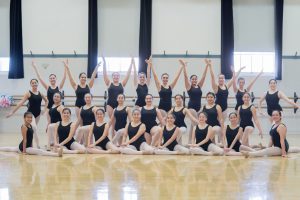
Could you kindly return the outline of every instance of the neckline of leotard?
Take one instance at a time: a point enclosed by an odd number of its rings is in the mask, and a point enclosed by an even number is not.
[[[126,106],[123,107],[123,108],[119,110],[117,109],[118,107],[115,108],[116,111],[122,111],[128,107]]]
[[[199,123],[197,126],[197,128],[200,130],[205,130],[207,127],[208,129],[209,124],[206,125],[205,128],[203,128],[203,129],[199,127]]]
[[[176,111],[175,109],[176,107],[173,108],[173,112],[182,112],[184,109],[183,105],[182,108],[180,110]]]

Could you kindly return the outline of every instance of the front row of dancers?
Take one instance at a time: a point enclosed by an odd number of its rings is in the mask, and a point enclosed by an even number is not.
[[[61,98],[60,93],[56,93],[53,98],[54,104],[49,112],[51,119],[51,123],[48,127],[48,146],[54,145],[50,152],[42,149],[33,147],[33,138],[34,132],[31,124],[33,120],[33,114],[29,112],[24,113],[24,123],[21,127],[23,139],[18,147],[0,147],[0,151],[17,152],[37,155],[52,156],[60,156],[64,153],[70,154],[83,153],[99,154],[110,153],[137,154],[178,154],[211,155],[223,155],[236,156],[243,155],[247,157],[251,156],[255,157],[260,156],[281,156],[285,157],[288,153],[295,153],[300,152],[300,147],[290,147],[286,139],[287,127],[282,122],[281,111],[275,109],[272,113],[272,119],[274,123],[270,130],[270,141],[268,147],[256,146],[249,147],[249,135],[253,130],[254,127],[252,119],[258,128],[261,135],[262,133],[261,128],[258,120],[257,120],[254,106],[248,105],[250,101],[250,95],[246,92],[243,97],[244,104],[240,106],[238,112],[229,113],[229,118],[230,124],[225,127],[224,122],[220,119],[222,115],[219,110],[218,105],[214,104],[214,93],[207,93],[207,105],[198,113],[198,120],[190,114],[188,109],[182,108],[182,98],[179,94],[175,96],[176,106],[167,115],[166,120],[163,119],[158,109],[152,105],[152,95],[146,95],[146,106],[139,108],[134,108],[132,112],[129,107],[123,106],[125,95],[118,95],[118,102],[122,109],[115,108],[112,120],[106,124],[105,119],[105,110],[91,105],[92,99],[91,94],[85,94],[86,105],[81,108],[79,121],[71,122],[71,110],[61,104]],[[183,146],[181,138],[186,126],[184,121],[185,115],[188,115],[194,125],[187,145]],[[219,140],[222,144],[215,142],[216,128],[222,126]],[[111,140],[109,137],[109,130],[112,125],[115,131]],[[156,119],[160,120],[160,125],[157,124]]]

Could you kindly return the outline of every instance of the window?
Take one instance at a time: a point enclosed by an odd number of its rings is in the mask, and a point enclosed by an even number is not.
[[[275,72],[275,53],[273,52],[234,52],[234,65],[235,71],[238,71],[241,67],[245,66],[247,68],[241,72],[252,73],[260,72],[262,68],[265,73],[271,73],[271,74]]]
[[[0,72],[8,72],[9,70],[9,58],[7,57],[0,57]]]
[[[106,65],[108,74],[112,74],[112,72],[118,72],[121,74],[125,74],[128,70],[129,67],[131,63],[131,57],[107,57],[105,58],[106,62]],[[138,57],[135,57],[135,64],[138,71]],[[103,68],[99,66],[98,73],[102,73],[103,72]],[[98,59],[98,62],[102,62],[102,58],[100,56]]]

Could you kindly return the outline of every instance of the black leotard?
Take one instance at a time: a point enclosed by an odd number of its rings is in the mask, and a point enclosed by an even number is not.
[[[205,126],[207,127],[203,129],[200,129],[198,125],[196,127],[195,134],[196,140],[196,144],[197,144],[204,140],[206,137],[208,133],[208,131],[209,125]],[[211,139],[209,139],[208,142],[207,142],[199,147],[204,148],[202,149],[206,151],[208,150],[208,146],[212,143]]]
[[[61,143],[68,138],[71,128],[71,124],[73,123],[69,123],[68,125],[64,126],[63,127],[62,122],[59,122],[59,125],[57,131],[59,139],[59,143]],[[71,146],[73,142],[75,142],[74,138],[72,137],[70,141],[69,141],[65,144],[64,145],[67,149],[71,150]]]
[[[240,120],[240,127],[242,127],[244,131],[245,127],[249,126],[254,127],[254,125],[252,119],[253,115],[251,109],[251,107],[254,105],[251,105],[247,108],[245,110],[241,104],[239,112]]]
[[[270,134],[273,142],[273,146],[277,147],[282,148],[281,145],[280,139],[280,135],[277,130],[278,126],[274,128],[275,124],[271,127]],[[285,150],[287,153],[289,149],[289,145],[287,139],[286,141],[286,137],[284,140],[285,146]],[[286,126],[283,124],[282,124],[282,125]]]
[[[131,123],[129,123],[128,128],[128,133],[129,139],[133,138],[138,132],[139,129],[142,123],[141,122],[138,126],[134,127],[131,126]],[[146,141],[144,135],[143,133],[142,135],[129,145],[133,145],[139,152],[141,144]]]
[[[246,89],[242,92],[238,89],[237,93],[236,94],[236,103],[235,110],[238,110],[238,107],[242,105],[243,105],[243,99],[242,99],[244,94],[248,91]]]
[[[83,126],[90,125],[94,122],[95,122],[95,115],[93,111],[93,107],[95,106],[91,106],[90,108],[86,109],[85,110],[83,106],[81,109],[80,116],[82,120]]]
[[[269,116],[272,116],[272,112],[275,110],[283,111],[282,110],[282,108],[279,103],[280,99],[279,100],[278,93],[280,91],[276,91],[276,92],[272,94],[268,93],[270,92],[268,91],[265,98],[266,99],[267,107],[267,111]]]
[[[170,130],[167,130],[166,125],[163,130],[163,140],[164,140],[163,144],[165,144],[173,135],[176,129],[176,125],[173,129]],[[171,151],[174,151],[175,146],[178,144],[177,139],[176,141],[176,137],[175,140],[172,142],[167,146],[165,147]]]
[[[94,124],[93,131],[94,137],[96,142],[99,138],[101,138],[104,132],[106,123],[102,124],[101,126],[97,126],[96,121]],[[110,141],[108,137],[105,137],[103,140],[96,145],[97,146],[101,147],[103,150],[107,150],[106,146],[109,141]]]
[[[50,85],[47,90],[47,94],[48,104],[47,108],[49,109],[52,108],[53,104],[54,104],[53,99],[53,97],[55,93],[59,93],[60,92],[59,89],[58,85],[55,89],[50,88],[52,87]]]
[[[226,88],[225,90],[221,89],[218,85],[218,90],[216,94],[216,99],[215,103],[219,105],[220,105],[221,109],[222,107],[222,112],[226,110],[228,107],[228,103],[227,103],[229,92],[227,86],[225,86]]]
[[[167,89],[165,87],[161,86],[161,90],[159,91],[159,95],[160,99],[158,108],[163,110],[167,112],[169,112],[172,107],[172,90],[170,85]]]
[[[231,129],[229,125],[228,125],[226,129],[226,137],[228,145],[228,147],[230,147],[235,138],[239,131],[239,128],[241,127],[234,128],[236,129]],[[233,149],[237,152],[239,152],[239,151],[241,144],[239,140],[237,140],[232,149]]]
[[[57,105],[59,106],[51,107],[49,110],[50,122],[52,123],[56,123],[63,120],[61,118],[61,113],[56,109],[61,105]]]
[[[26,140],[26,148],[32,147],[33,134],[33,130],[31,125],[28,126],[30,127],[26,126],[27,127]],[[19,149],[22,153],[23,152],[23,139],[19,145]]]
[[[213,127],[216,126],[220,126],[220,124],[218,120],[218,116],[217,107],[216,109],[217,104],[214,105],[214,106],[208,109],[207,109],[205,104],[203,108],[203,113],[204,111],[207,115],[207,124],[208,124]]]
[[[187,92],[189,96],[188,108],[190,109],[194,109],[197,113],[200,110],[201,106],[202,91],[200,87],[195,87],[191,86],[190,90],[187,91]]]
[[[146,105],[145,98],[148,93],[148,88],[147,84],[141,85],[139,83],[136,89],[137,95],[137,99],[135,103],[135,105],[136,105],[140,107],[142,107]]]
[[[125,127],[127,123],[127,115],[128,117],[126,109],[127,108],[126,105],[123,109],[119,110],[116,107],[114,111],[115,123],[115,131],[117,131],[123,128],[125,128]]]
[[[146,128],[146,132],[149,133],[152,128],[152,127],[157,126],[157,124],[156,120],[157,116],[156,108],[154,107],[153,109],[149,110],[148,110],[143,107],[142,106],[141,113],[141,122],[145,124]]]
[[[76,99],[75,106],[79,108],[80,108],[86,104],[84,98],[85,94],[90,93],[90,89],[88,85],[87,84],[85,88],[80,87],[80,85],[78,85],[76,91],[75,89]]]
[[[118,86],[116,86],[112,83],[111,83],[108,89],[108,94],[107,105],[111,106],[113,109],[117,107],[118,105],[117,98],[119,94],[123,94],[124,93],[124,89],[121,83],[118,84]]]
[[[32,113],[35,118],[36,118],[40,115],[41,111],[41,107],[42,97],[39,91],[37,95],[35,94],[31,91],[29,91],[30,93],[30,97],[28,98],[29,104],[28,109],[27,111]]]
[[[178,127],[187,127],[187,125],[186,125],[184,120],[185,118],[185,114],[183,113],[184,109],[184,106],[181,110],[177,111],[176,112],[174,107],[173,110],[173,114],[174,114],[176,119],[175,120],[174,124]]]

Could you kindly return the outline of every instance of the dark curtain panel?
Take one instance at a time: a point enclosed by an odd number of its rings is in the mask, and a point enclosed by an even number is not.
[[[283,12],[284,0],[274,0],[275,2],[275,77],[277,80],[281,80],[282,78],[282,41],[283,23]]]
[[[233,13],[233,5],[232,0],[221,0],[221,73],[224,74],[226,79],[228,79],[232,77],[231,66],[233,66],[233,62],[234,44],[234,34]]]
[[[139,72],[145,72],[146,74],[147,66],[145,62],[144,62],[146,58],[148,58],[151,54],[151,37],[152,17],[152,0],[141,0],[140,7],[140,24],[139,43]]]
[[[10,5],[10,60],[8,78],[11,79],[17,79],[24,78],[24,70],[23,55],[23,51],[22,30],[22,13],[21,4],[22,4],[21,0],[11,0]]]
[[[87,74],[88,78],[90,78],[98,62],[98,25],[97,0],[89,0],[89,4],[88,21],[88,63]]]

